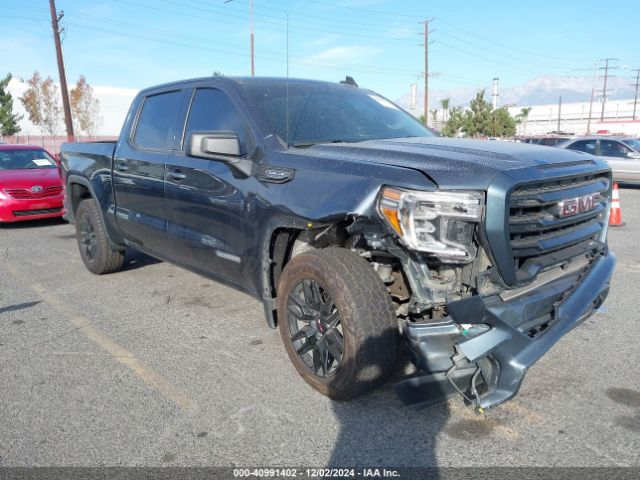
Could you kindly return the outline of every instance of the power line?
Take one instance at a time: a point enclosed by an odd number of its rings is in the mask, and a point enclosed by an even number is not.
[[[387,17],[400,17],[407,18],[415,20],[415,19],[420,18],[416,15],[399,14],[397,13],[391,14],[387,12],[372,10],[368,8],[356,7],[352,7],[335,4],[330,3],[318,0],[307,0],[308,2],[322,5],[334,8],[338,8],[348,10],[356,11],[361,14],[364,12],[370,14],[376,14],[383,15]]]
[[[238,57],[248,57],[249,55],[245,53],[236,53],[213,47],[206,47],[201,45],[201,41],[195,44],[169,40],[162,38],[155,38],[142,35],[99,27],[94,24],[88,25],[68,21],[68,25],[91,30],[91,29],[138,39],[199,50],[210,51],[224,55]],[[349,69],[357,71],[369,72],[384,75],[411,77],[415,76],[415,72],[403,72],[396,69],[386,69],[351,63],[347,65],[331,64],[318,62],[308,61],[304,59],[298,59],[291,62],[300,65],[305,65],[318,67],[342,71]],[[274,62],[281,63],[285,60],[280,58],[264,55],[260,58]]]
[[[412,41],[410,38],[385,35],[378,35],[357,33],[350,31],[343,31],[329,30],[322,28],[309,27],[308,24],[317,25],[324,27],[324,25],[306,21],[304,27],[299,27],[291,26],[290,28],[307,33],[310,31],[324,33],[339,34],[348,37],[370,39],[381,40],[379,39],[403,42],[408,42]],[[209,8],[200,7],[171,0],[158,0],[164,3],[198,11],[235,18],[245,19],[243,17],[229,13],[223,12]],[[284,18],[261,14],[261,17],[274,18],[279,21],[266,20],[260,17],[256,18],[262,23],[281,27],[280,33],[284,30],[286,26],[284,22]],[[156,4],[153,7],[124,0],[114,0],[120,3],[123,3],[153,10],[157,10]],[[181,12],[172,12],[179,14]]]
[[[498,46],[508,49],[509,51],[513,51],[532,56],[543,58],[547,60],[556,60],[565,62],[568,61],[575,61],[576,59],[563,58],[550,56],[545,54],[540,54],[527,51],[519,49],[511,45],[501,43],[484,36],[478,34],[453,24],[438,17],[438,21],[463,32],[474,37],[481,39]]]

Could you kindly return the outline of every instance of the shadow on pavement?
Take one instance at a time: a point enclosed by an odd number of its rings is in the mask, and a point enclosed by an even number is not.
[[[62,225],[68,223],[60,217],[55,217],[57,218],[53,218],[34,220],[27,220],[15,222],[8,222],[6,223],[0,222],[0,229],[10,230],[31,229],[48,227]]]
[[[133,270],[162,262],[155,258],[151,257],[133,249],[129,248],[126,253],[125,262],[121,271],[124,272]]]
[[[429,406],[404,406],[394,392],[393,385],[408,377],[404,373],[410,364],[408,353],[401,348],[401,355],[392,378],[381,387],[361,397],[348,401],[333,401],[333,412],[340,425],[338,434],[327,466],[334,468],[352,467],[388,469],[395,467],[418,467],[437,468],[437,461],[435,450],[438,434],[445,425],[450,414],[446,400]],[[437,471],[429,470],[429,479],[438,478]],[[440,388],[436,386],[437,392],[443,395]],[[375,370],[376,365],[367,367]]]
[[[4,307],[0,307],[0,314],[2,314],[8,312],[14,311],[31,308],[32,307],[42,302],[40,301],[32,301],[30,302],[25,302],[18,304],[11,305]]]

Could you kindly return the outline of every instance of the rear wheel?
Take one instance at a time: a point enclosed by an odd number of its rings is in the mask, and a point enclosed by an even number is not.
[[[359,395],[383,382],[393,370],[397,355],[398,329],[393,303],[384,285],[377,274],[365,260],[349,250],[336,248],[305,252],[293,258],[286,266],[280,279],[278,291],[278,319],[280,332],[287,352],[299,374],[313,387],[322,393],[334,399],[346,399]]]
[[[99,208],[94,199],[85,199],[80,202],[75,215],[76,236],[82,260],[88,270],[95,274],[99,275],[114,272],[120,270],[124,262],[124,251],[116,250],[111,247],[100,215]]]

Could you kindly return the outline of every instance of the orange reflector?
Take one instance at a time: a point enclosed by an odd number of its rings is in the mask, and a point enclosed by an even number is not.
[[[400,224],[397,214],[397,210],[392,209],[383,207],[381,207],[382,212],[390,224],[398,235],[402,236],[403,233]]]

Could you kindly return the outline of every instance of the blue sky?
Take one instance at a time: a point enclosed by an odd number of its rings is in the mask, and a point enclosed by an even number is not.
[[[569,70],[591,68],[596,60],[606,57],[620,58],[617,64],[640,69],[637,33],[640,5],[637,1],[517,1],[319,0],[255,0],[256,75],[282,76],[286,75],[286,19],[289,14],[289,73],[293,77],[339,80],[350,74],[360,84],[394,99],[408,92],[423,70],[422,19],[432,18],[430,54],[431,88],[438,89],[488,85],[493,77],[500,77],[502,87],[516,86],[541,75],[566,75]],[[64,10],[64,51],[69,83],[83,73],[91,84],[138,88],[178,79],[209,75],[215,70],[227,75],[249,75],[249,0],[119,0],[101,1],[57,0],[57,10]],[[58,80],[47,0],[0,0],[3,16],[0,74],[6,71],[27,79],[35,69]],[[631,76],[631,72],[621,70],[617,73]],[[576,72],[572,75],[589,75],[589,72]]]

